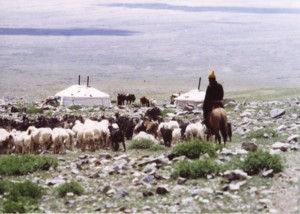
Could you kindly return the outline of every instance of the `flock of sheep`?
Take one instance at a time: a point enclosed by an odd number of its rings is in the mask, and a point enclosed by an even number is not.
[[[84,121],[76,120],[74,124],[69,125],[69,127],[42,127],[38,128],[30,125],[25,131],[21,131],[13,129],[9,131],[0,127],[0,154],[6,154],[15,153],[19,154],[32,153],[42,153],[46,151],[51,151],[56,154],[60,153],[63,154],[68,150],[78,149],[82,151],[88,150],[93,151],[104,149],[111,149],[115,151],[119,150],[119,144],[123,144],[123,151],[126,151],[126,140],[137,139],[149,139],[155,142],[169,146],[177,144],[185,140],[189,141],[195,138],[204,139],[205,128],[200,121],[196,122],[183,122],[179,120],[171,120],[167,121],[159,120],[155,120],[150,117],[134,118],[127,116],[116,116],[113,120],[109,119],[94,120],[90,119],[85,119]]]

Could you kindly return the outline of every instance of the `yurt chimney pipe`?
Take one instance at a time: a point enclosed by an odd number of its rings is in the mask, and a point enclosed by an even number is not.
[[[201,78],[202,77],[199,77],[198,90],[200,91]]]
[[[87,87],[89,87],[89,76],[87,76]]]
[[[80,75],[78,75],[78,85],[80,85]]]

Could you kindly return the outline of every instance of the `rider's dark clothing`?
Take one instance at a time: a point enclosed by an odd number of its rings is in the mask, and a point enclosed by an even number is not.
[[[207,122],[208,116],[212,109],[215,104],[219,104],[217,105],[223,107],[222,102],[224,94],[223,88],[224,87],[220,84],[215,80],[214,80],[212,81],[211,81],[206,90],[206,93],[203,105],[203,111],[204,121]]]

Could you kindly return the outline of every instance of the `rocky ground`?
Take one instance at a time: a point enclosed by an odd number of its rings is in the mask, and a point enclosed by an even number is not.
[[[298,213],[300,208],[300,158],[299,154],[300,148],[299,142],[300,138],[300,99],[299,94],[289,94],[289,96],[274,100],[265,92],[265,100],[257,96],[253,99],[241,94],[233,101],[227,104],[226,109],[233,126],[233,138],[219,154],[219,161],[228,162],[233,156],[242,158],[254,147],[268,151],[273,154],[278,154],[284,158],[284,170],[280,173],[265,172],[254,176],[245,176],[240,180],[234,180],[229,185],[225,175],[211,175],[204,179],[172,179],[171,174],[177,161],[185,157],[179,157],[172,161],[167,158],[172,148],[166,148],[156,151],[128,149],[125,153],[106,150],[91,152],[69,151],[64,155],[43,154],[57,158],[59,162],[59,167],[43,172],[38,172],[24,176],[16,177],[1,176],[15,181],[30,180],[40,185],[46,190],[46,195],[41,199],[39,207],[42,212],[107,212],[136,213],[187,212],[249,212]],[[71,193],[63,198],[57,198],[53,191],[56,186],[74,179],[83,186],[85,191],[83,195],[77,196]],[[176,114],[182,117],[196,118],[201,116],[198,111],[190,112],[177,111]],[[87,110],[83,114],[93,115],[100,112]],[[6,114],[5,110],[1,109],[1,118]],[[128,109],[118,110],[128,114]]]

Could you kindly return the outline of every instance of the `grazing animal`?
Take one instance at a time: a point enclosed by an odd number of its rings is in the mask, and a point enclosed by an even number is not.
[[[145,114],[145,116],[150,118],[151,119],[156,121],[157,119],[158,121],[159,116],[163,115],[162,114],[161,111],[158,107],[155,107],[148,109]]]
[[[14,153],[19,154],[23,154],[25,153],[25,149],[24,140],[26,135],[27,137],[27,133],[25,131],[19,132],[21,131],[12,130],[10,134],[10,135],[13,140],[13,149]]]
[[[197,123],[192,123],[187,126],[185,132],[185,136],[186,140],[190,141],[196,139],[204,139],[204,135],[205,129],[203,125],[202,126],[201,122],[195,122]]]
[[[43,128],[37,128],[33,126],[30,126],[27,130],[27,134],[31,136],[31,147],[30,151],[33,152],[38,153],[40,148],[42,150],[40,151],[45,151],[49,150],[52,145],[53,141],[52,140],[52,130],[51,128],[47,128],[41,127]]]
[[[175,145],[179,143],[181,139],[181,129],[179,128],[175,128],[172,132],[172,145]]]
[[[118,94],[117,97],[117,104],[120,106],[125,104],[126,96],[125,94]]]
[[[137,134],[143,131],[144,132],[146,132],[146,127],[143,120],[141,120],[135,125],[134,129],[134,133]]]
[[[170,104],[175,104],[175,98],[179,97],[181,94],[181,92],[177,93],[175,93],[170,96]]]
[[[177,121],[173,120],[166,122],[160,122],[158,128],[157,133],[158,131],[158,137],[160,138],[162,137],[161,128],[170,129],[173,131],[175,129],[179,128],[179,123]]]
[[[132,139],[133,134],[134,130],[134,128],[136,125],[136,124],[133,119],[134,118],[127,117],[129,116],[124,116],[118,114],[118,113],[114,115],[116,116],[116,122],[125,135],[126,139],[128,140]]]
[[[126,98],[125,99],[127,104],[131,104],[135,102],[136,98],[134,94],[126,94]]]
[[[150,103],[149,99],[148,99],[144,96],[140,98],[140,102],[142,106],[150,107]]]
[[[209,116],[209,124],[207,140],[208,139],[210,138],[210,135],[215,135],[215,141],[221,144],[221,140],[220,131],[223,137],[224,145],[226,145],[226,143],[228,135],[228,129],[227,114],[224,108],[219,107],[212,110]]]
[[[151,99],[150,102],[150,106],[152,107],[156,107],[157,105],[157,101],[155,99]]]
[[[54,154],[58,154],[60,151],[63,155],[64,154],[66,153],[66,149],[70,149],[72,148],[72,144],[73,136],[72,131],[67,129],[61,128],[54,128],[52,132],[53,148],[53,150]]]
[[[172,129],[162,127],[160,130],[161,132],[164,143],[165,146],[170,147],[171,147],[172,137]]]
[[[157,132],[158,128],[159,125],[157,121],[150,120],[146,120],[144,121],[144,125],[146,128],[146,133],[153,135],[156,139],[157,136]]]
[[[125,152],[126,150],[125,141],[125,137],[123,133],[118,127],[115,127],[112,125],[111,124],[108,128],[110,132],[110,134],[111,146],[114,151],[118,151],[119,149],[119,143],[122,143],[123,147],[123,151]]]
[[[117,104],[120,106],[125,104],[126,101],[126,104],[131,104],[135,102],[136,98],[134,94],[118,94],[117,97]]]
[[[13,139],[11,135],[10,136],[9,132],[2,128],[0,128],[0,154],[6,154],[10,153],[10,151],[12,148],[13,143]]]

